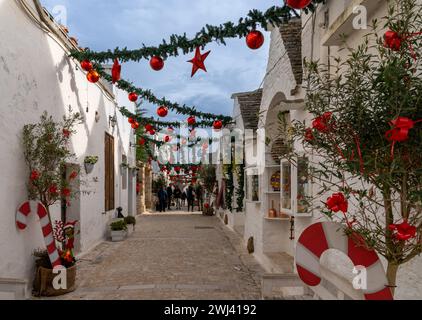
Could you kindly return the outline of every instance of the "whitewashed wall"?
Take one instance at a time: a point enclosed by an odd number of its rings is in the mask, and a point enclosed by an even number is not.
[[[28,178],[28,171],[24,162],[21,144],[21,132],[25,124],[38,122],[41,114],[45,110],[57,120],[67,113],[70,105],[74,112],[80,112],[86,120],[76,128],[77,134],[71,137],[70,147],[76,153],[77,159],[76,163],[82,166],[86,155],[99,155],[99,160],[92,174],[80,177],[87,184],[82,186],[80,200],[73,201],[71,211],[73,216],[80,214],[81,242],[81,249],[84,253],[105,238],[108,222],[114,217],[115,211],[104,213],[104,138],[106,131],[114,136],[116,156],[115,163],[115,206],[122,206],[126,215],[128,206],[128,190],[120,192],[122,182],[120,173],[121,153],[125,153],[134,166],[134,149],[129,148],[132,131],[129,125],[116,109],[115,102],[100,85],[88,83],[84,72],[77,68],[77,63],[69,58],[60,41],[44,32],[33,23],[17,5],[14,1],[0,0],[0,89],[2,117],[0,117],[0,162],[2,174],[0,178],[0,200],[2,207],[0,214],[0,278],[31,279],[34,265],[32,253],[35,248],[44,246],[40,225],[35,214],[30,217],[28,227],[25,231],[18,231],[15,225],[15,212],[19,204],[27,199],[27,194],[25,184]],[[134,109],[127,100],[125,92],[116,92],[120,102]],[[118,124],[113,130],[109,123],[109,116],[115,114],[118,118]],[[53,208],[53,216],[58,218],[60,214],[60,207]],[[94,121],[96,110],[100,116],[99,122]],[[135,199],[135,190],[131,199]],[[131,207],[135,208],[135,201]]]

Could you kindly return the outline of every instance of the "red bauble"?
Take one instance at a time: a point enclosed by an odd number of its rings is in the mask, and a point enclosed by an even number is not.
[[[141,145],[145,145],[146,142],[144,138],[140,138],[138,142],[140,146]]]
[[[191,77],[193,77],[198,70],[201,69],[207,72],[206,68],[204,63],[211,51],[209,51],[203,54],[201,54],[199,46],[198,48],[197,46],[195,56],[193,59],[188,61],[189,62],[193,64],[192,72]]]
[[[153,70],[158,71],[162,70],[164,66],[164,62],[162,58],[158,56],[153,56],[150,61],[150,65]]]
[[[131,102],[135,102],[138,100],[138,96],[137,93],[133,92],[131,93],[130,93],[128,97]]]
[[[194,116],[190,116],[187,120],[188,124],[191,125],[191,126],[196,124],[196,118]]]
[[[148,124],[145,125],[145,130],[148,132],[154,129],[152,125]]]
[[[93,64],[88,60],[83,60],[81,63],[81,68],[84,70],[89,72],[90,71],[93,69]]]
[[[255,31],[252,31],[247,35],[246,40],[247,46],[251,49],[255,50],[261,48],[265,41],[264,35],[259,31],[253,30]]]
[[[290,7],[297,10],[306,8],[312,1],[313,0],[286,0],[286,4]]]
[[[39,179],[40,175],[38,171],[35,170],[31,172],[31,174],[30,178],[33,182],[34,181]]]
[[[113,84],[120,80],[121,78],[121,66],[118,61],[118,59],[115,59],[114,62],[112,69],[112,82]]]
[[[223,125],[222,121],[218,120],[214,122],[213,127],[215,130],[219,130],[222,129]]]
[[[153,136],[154,134],[155,136],[155,132],[156,133],[154,129],[153,129],[149,131],[149,134]]]
[[[165,141],[166,143],[170,142],[171,139],[170,136],[165,136],[164,142]]]
[[[157,112],[158,116],[162,117],[166,117],[168,114],[168,108],[164,106],[160,106],[157,110]]]
[[[136,122],[132,123],[132,125],[131,125],[134,130],[135,128],[135,130],[139,128],[139,126],[140,126],[138,122],[134,121]]]
[[[402,43],[402,39],[398,33],[390,30],[389,30],[385,33],[384,38],[384,46],[394,51],[398,51],[401,49]]]
[[[99,73],[96,70],[92,70],[88,72],[87,76],[87,80],[92,83],[95,83],[99,81],[100,77]]]
[[[135,123],[137,121],[133,118],[128,118],[128,122],[131,124]]]
[[[181,170],[181,168],[177,166],[174,168],[174,169],[176,173],[179,173]]]

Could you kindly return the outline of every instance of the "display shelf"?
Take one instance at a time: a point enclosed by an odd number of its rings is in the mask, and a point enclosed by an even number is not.
[[[267,217],[264,217],[265,220],[270,221],[290,221],[290,218],[280,218],[282,217],[276,218],[272,218],[265,216]]]

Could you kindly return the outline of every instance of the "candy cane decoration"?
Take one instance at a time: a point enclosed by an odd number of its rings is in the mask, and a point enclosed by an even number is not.
[[[336,249],[346,254],[351,260],[355,266],[362,266],[366,268],[367,274],[367,288],[362,289],[366,300],[393,300],[393,296],[389,287],[384,268],[378,256],[375,251],[369,251],[363,247],[357,246],[353,240],[344,233],[344,228],[341,224],[330,222],[323,222],[314,224],[307,228],[300,237],[296,249],[296,265],[299,276],[303,282],[312,287],[316,287],[321,285],[320,259],[323,253],[330,249]]]
[[[54,268],[62,265],[60,256],[56,247],[55,241],[53,235],[53,230],[52,226],[47,210],[44,205],[39,202],[35,201],[25,201],[18,209],[16,215],[16,224],[19,229],[22,230],[26,229],[27,225],[27,218],[31,212],[35,209],[40,219],[41,226],[45,242],[51,263]]]

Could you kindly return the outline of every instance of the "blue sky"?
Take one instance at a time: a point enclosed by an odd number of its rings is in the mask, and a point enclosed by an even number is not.
[[[67,10],[67,21],[71,36],[77,37],[80,46],[98,50],[113,49],[117,47],[139,48],[143,42],[148,46],[157,45],[174,33],[179,34],[186,32],[188,36],[193,36],[206,24],[219,24],[230,20],[235,22],[241,17],[246,16],[249,10],[254,8],[264,10],[274,5],[282,6],[282,1],[266,0],[155,0],[40,0],[51,13],[56,5],[64,5]],[[152,71],[147,61],[142,60],[138,63],[127,63],[123,65],[122,74],[123,78],[133,82],[138,86],[152,90],[159,97],[164,96],[172,101],[196,106],[201,111],[217,113],[231,114],[233,102],[230,98],[232,93],[254,90],[259,86],[265,74],[269,44],[269,33],[267,33],[265,46],[255,51],[251,50],[246,46],[244,38],[229,40],[226,46],[213,43],[205,48],[212,51],[206,61],[207,74],[201,70],[191,79],[191,64],[186,62],[192,58],[193,54],[167,59],[165,68],[159,72]],[[146,104],[145,107],[155,116],[156,107]],[[174,115],[169,115],[168,120],[176,119]]]

